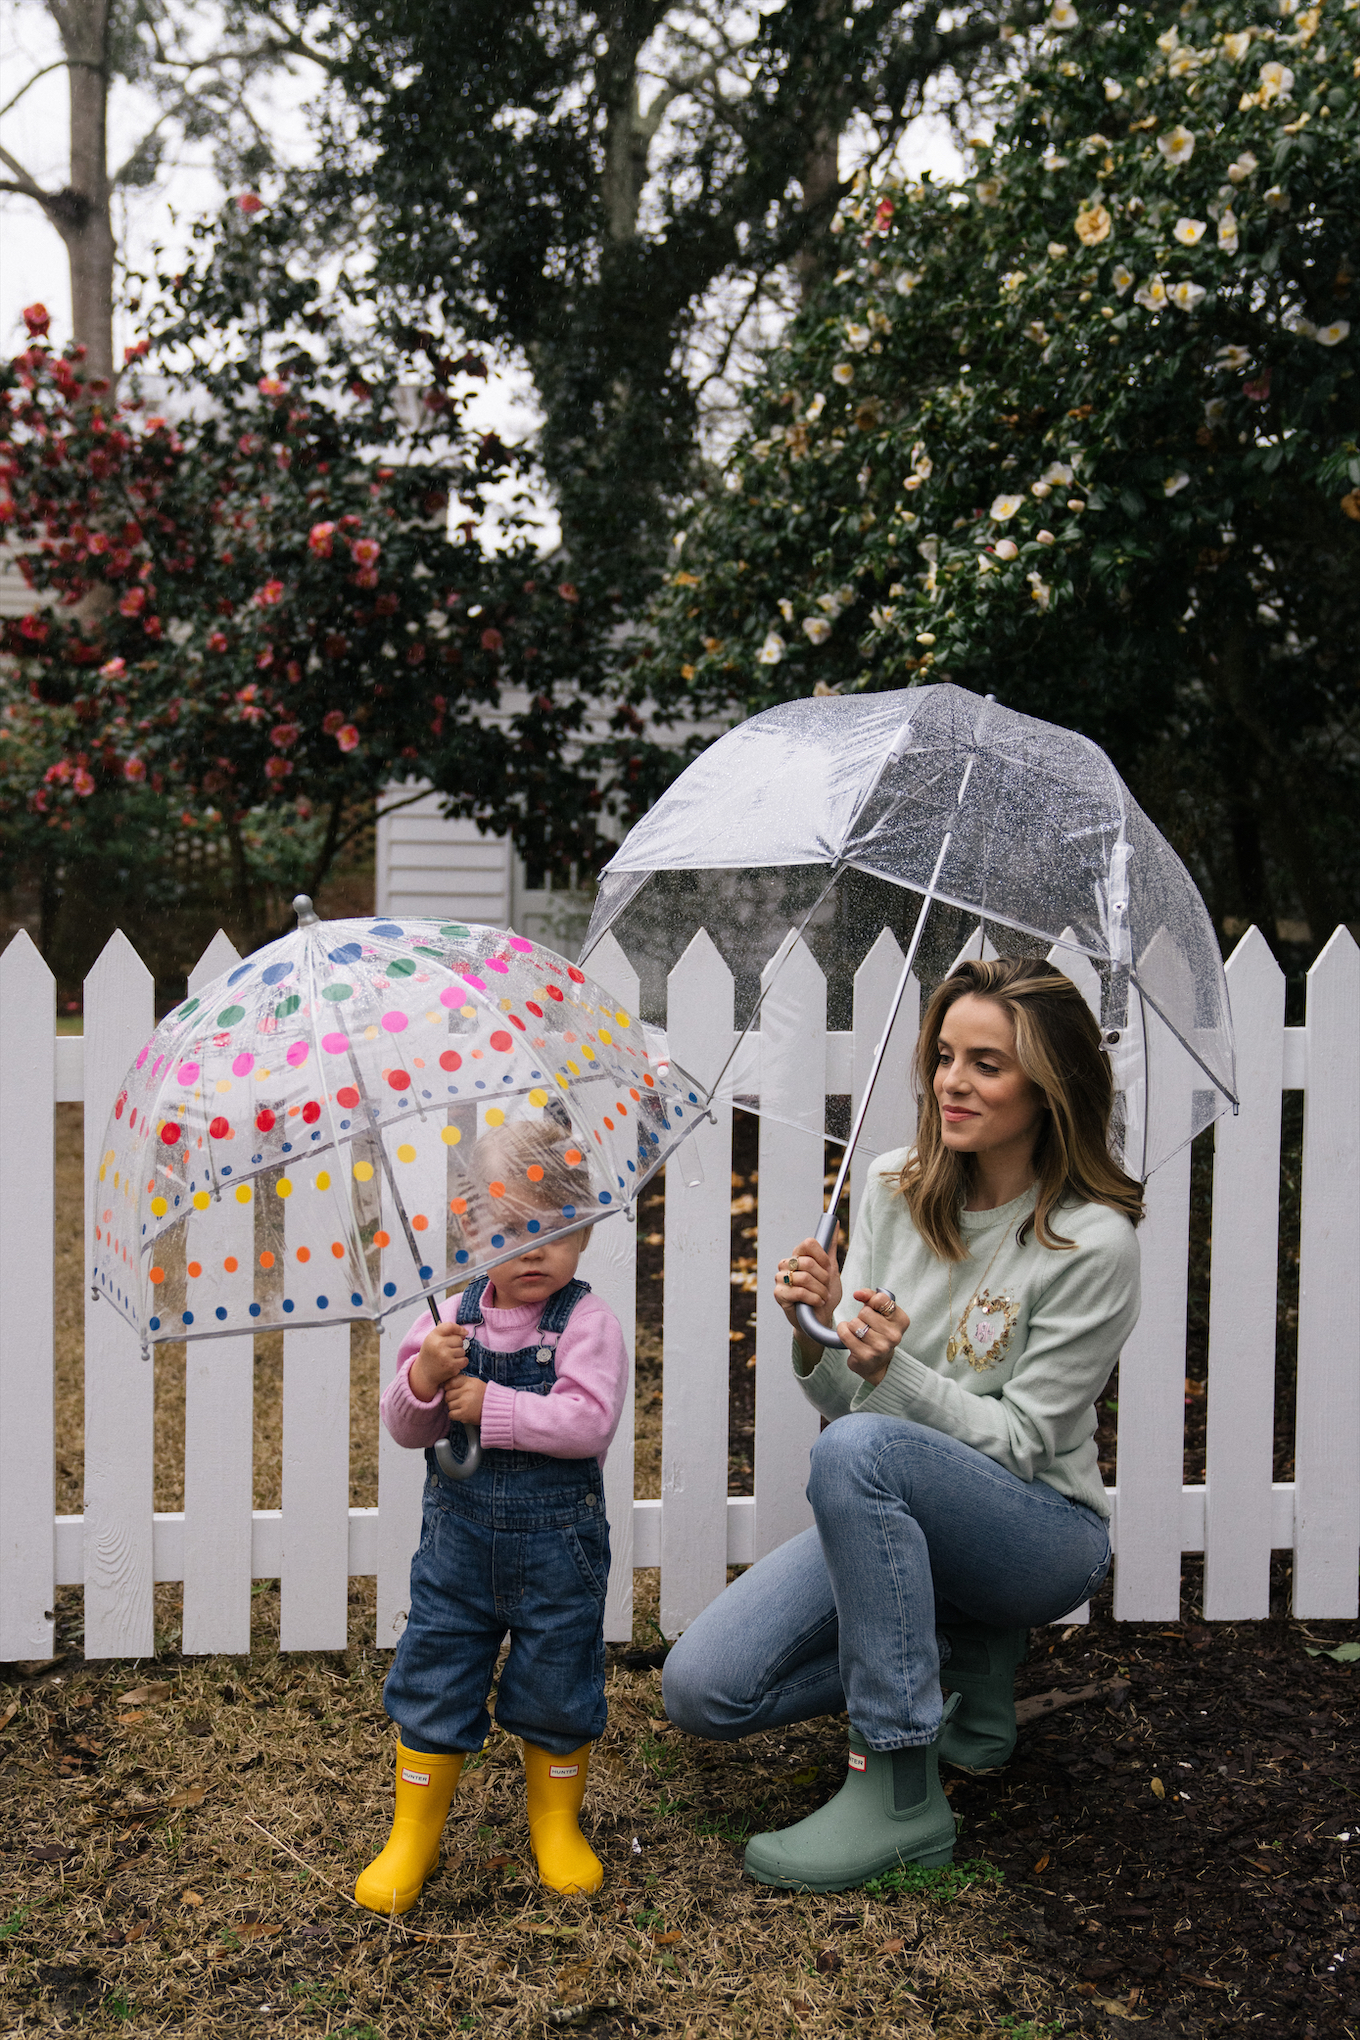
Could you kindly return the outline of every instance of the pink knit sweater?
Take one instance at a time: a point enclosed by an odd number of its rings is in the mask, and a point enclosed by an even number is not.
[[[579,1299],[563,1334],[545,1334],[542,1343],[555,1347],[555,1382],[546,1396],[488,1383],[480,1420],[483,1447],[531,1451],[568,1459],[596,1457],[603,1463],[619,1421],[628,1385],[629,1363],[621,1328],[612,1310],[592,1292]],[[423,1403],[410,1391],[409,1372],[431,1324],[428,1310],[422,1310],[401,1343],[396,1373],[381,1397],[380,1416],[397,1444],[415,1449],[431,1446],[452,1428],[441,1396]],[[510,1352],[537,1342],[542,1303],[516,1308],[495,1308],[493,1283],[489,1283],[482,1301],[483,1325],[468,1329],[492,1352]],[[457,1296],[439,1305],[442,1319],[454,1318],[460,1300]]]

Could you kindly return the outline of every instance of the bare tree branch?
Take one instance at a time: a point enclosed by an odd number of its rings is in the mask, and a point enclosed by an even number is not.
[[[43,206],[50,204],[55,195],[45,190],[7,149],[0,147],[0,161],[13,172],[19,182],[4,185],[3,188],[31,198]]]

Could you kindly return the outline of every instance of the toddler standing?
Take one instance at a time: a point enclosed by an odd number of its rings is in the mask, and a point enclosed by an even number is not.
[[[615,1314],[575,1276],[587,1228],[539,1244],[539,1238],[580,1195],[581,1173],[568,1167],[556,1127],[510,1127],[480,1140],[472,1161],[482,1200],[494,1199],[498,1235],[525,1248],[443,1306],[437,1329],[426,1312],[405,1338],[379,1413],[397,1443],[427,1452],[421,1541],[412,1563],[410,1612],[385,1688],[384,1707],[398,1726],[395,1817],[388,1843],[355,1884],[358,1902],[384,1914],[410,1909],[439,1859],[440,1836],[466,1755],[481,1749],[490,1725],[486,1702],[501,1644],[511,1637],[495,1703],[498,1725],[523,1740],[531,1843],[542,1883],[561,1892],[591,1892],[603,1881],[602,1865],[578,1829],[591,1745],[605,1726],[603,1613],[610,1558],[601,1469],[625,1400],[629,1360]],[[481,1425],[482,1465],[462,1483],[444,1478],[431,1448],[452,1431],[457,1446],[465,1423]]]

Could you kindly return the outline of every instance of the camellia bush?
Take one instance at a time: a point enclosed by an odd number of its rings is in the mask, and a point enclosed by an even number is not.
[[[861,183],[836,222],[842,262],[772,354],[722,485],[689,509],[661,613],[653,686],[672,713],[749,711],[798,694],[901,687],[946,678],[1086,732],[1107,747],[1197,870],[1220,919],[1302,913],[1320,937],[1356,906],[1360,780],[1360,291],[1360,10],[1339,0],[1302,11],[1290,0],[1083,13],[1059,0],[1027,60],[1007,117],[959,185]]]

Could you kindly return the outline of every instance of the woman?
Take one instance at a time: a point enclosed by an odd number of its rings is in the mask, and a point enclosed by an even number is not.
[[[1075,985],[1044,961],[1010,960],[962,964],[930,999],[918,1046],[919,1129],[915,1148],[886,1156],[865,1194],[841,1279],[834,1258],[809,1238],[778,1265],[776,1297],[795,1329],[794,1368],[805,1395],[831,1421],[813,1450],[808,1492],[816,1525],[752,1567],[697,1619],[667,1658],[664,1687],[668,1717],[693,1734],[725,1740],[848,1708],[851,1730],[846,1785],[820,1811],[785,1831],[752,1839],[745,1870],[764,1884],[819,1891],[846,1889],[906,1860],[938,1865],[951,1860],[955,1825],[938,1777],[937,1757],[977,1771],[1004,1763],[1016,1742],[1013,1679],[1031,1626],[1056,1620],[1099,1587],[1109,1569],[1108,1504],[1097,1466],[1095,1403],[1138,1316],[1140,1187],[1111,1159],[1107,1140],[1114,1090],[1097,1026]],[[838,1329],[847,1351],[824,1349],[796,1333],[798,1304]]]

